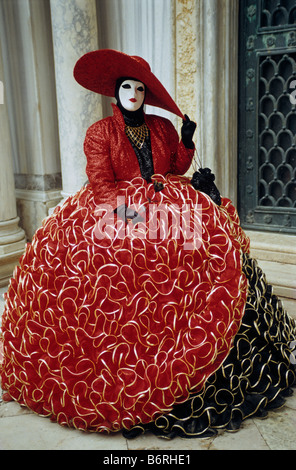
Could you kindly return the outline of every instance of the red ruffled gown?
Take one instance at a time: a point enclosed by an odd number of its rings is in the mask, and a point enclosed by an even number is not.
[[[240,348],[236,342],[244,322],[246,307],[250,298],[251,274],[246,266],[250,242],[240,227],[238,215],[230,200],[223,198],[219,207],[207,195],[194,189],[188,178],[168,173],[168,168],[158,171],[164,163],[165,152],[169,153],[170,170],[180,171],[180,161],[186,168],[193,155],[181,148],[170,125],[159,118],[146,118],[150,131],[156,173],[150,184],[133,172],[133,166],[127,166],[124,145],[131,152],[127,141],[118,142],[122,121],[118,114],[91,127],[86,138],[89,184],[70,197],[47,218],[27,246],[8,288],[2,322],[4,358],[1,367],[1,383],[6,399],[13,399],[37,413],[63,425],[97,432],[125,430],[127,438],[147,429],[171,437],[176,434],[191,436],[201,435],[216,424],[204,420],[210,408],[219,418],[226,417],[215,426],[225,426],[231,422],[235,403],[214,395],[215,381],[233,352],[239,354]],[[126,223],[114,216],[115,194],[142,215],[144,220],[136,225]],[[97,152],[107,152],[104,132],[110,134],[109,145],[120,147],[115,170],[112,149],[101,168],[97,168]],[[279,319],[285,337],[280,340],[283,351],[295,337],[295,323],[290,319],[284,323]],[[240,390],[244,375],[230,368],[227,373],[229,394],[234,397],[233,386]],[[286,361],[284,390],[295,381],[294,368]],[[155,140],[153,127],[163,126],[163,142]],[[248,361],[249,369],[258,356],[248,348]],[[117,172],[115,184],[110,185],[110,170]],[[161,183],[164,189],[155,193],[153,181]],[[244,332],[245,343],[249,345],[254,341]],[[257,303],[259,289],[255,289],[256,299],[252,301],[252,306]],[[174,146],[178,161],[174,160],[172,150]]]

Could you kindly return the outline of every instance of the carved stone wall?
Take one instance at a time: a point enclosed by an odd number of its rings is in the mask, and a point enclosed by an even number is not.
[[[197,15],[198,9],[197,2],[193,0],[177,0],[173,7],[175,10],[175,22],[174,26],[175,42],[175,48],[176,100],[183,112],[187,114],[194,121],[198,121],[198,83],[197,78],[199,65],[197,61],[198,50],[197,37]]]

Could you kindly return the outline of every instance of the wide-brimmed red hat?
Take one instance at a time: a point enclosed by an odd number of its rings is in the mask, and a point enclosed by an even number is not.
[[[183,114],[161,83],[151,71],[149,64],[143,58],[136,56],[131,56],[115,50],[109,49],[103,49],[87,53],[78,60],[74,68],[74,76],[77,82],[84,87],[94,92],[107,96],[114,97],[116,81],[122,77],[129,77],[134,78],[144,83],[146,88],[145,104],[156,106],[171,112],[185,119]]]

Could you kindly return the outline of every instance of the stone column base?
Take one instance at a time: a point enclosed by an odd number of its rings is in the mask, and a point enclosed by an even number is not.
[[[38,190],[32,190],[16,189],[17,208],[21,221],[21,225],[24,229],[28,240],[31,240],[36,230],[41,226],[42,222],[51,212],[51,208],[53,208],[57,205],[61,198],[61,191],[59,190],[42,191]]]
[[[26,244],[26,239],[25,232],[18,226],[19,222],[19,217],[9,220],[0,222],[0,287],[3,287],[7,285],[13,273],[14,268],[18,263],[20,258],[24,252]]]
[[[278,295],[283,301],[283,305],[292,317],[296,319],[296,253],[295,236],[291,235],[253,231],[250,230],[245,233],[250,237],[251,243],[251,255],[257,259],[259,265],[264,272],[268,281],[273,287],[274,293]]]

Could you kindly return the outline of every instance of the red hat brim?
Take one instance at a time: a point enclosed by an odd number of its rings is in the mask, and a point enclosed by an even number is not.
[[[110,49],[102,49],[87,53],[78,60],[74,68],[74,77],[79,84],[87,89],[105,96],[114,97],[116,81],[122,77],[129,77],[134,78],[144,83],[146,88],[145,104],[161,108],[171,112],[185,119],[183,114],[161,83],[151,71],[148,63],[140,57],[134,56],[130,56],[124,53]]]

